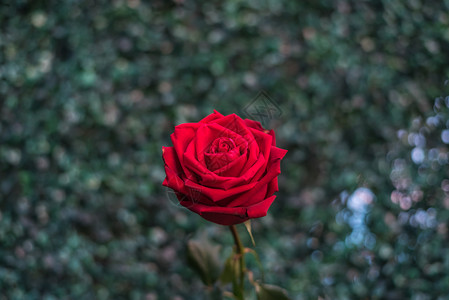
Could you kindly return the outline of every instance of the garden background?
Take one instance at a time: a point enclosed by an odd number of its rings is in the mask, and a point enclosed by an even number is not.
[[[265,268],[266,281],[286,288],[293,299],[449,299],[449,176],[448,169],[449,117],[449,85],[449,1],[352,1],[348,0],[322,1],[191,1],[187,0],[39,1],[2,1],[0,10],[0,299],[208,299],[199,278],[186,266],[185,249],[187,240],[203,235],[228,252],[233,242],[228,228],[212,224],[176,204],[170,191],[160,185],[165,177],[160,147],[169,145],[174,126],[184,122],[196,122],[216,109],[223,114],[236,113],[245,118],[245,108],[264,90],[281,113],[265,118],[265,126],[276,129],[278,146],[289,151],[283,161],[278,196],[266,217],[252,221],[256,247]],[[251,243],[242,225],[241,234],[247,246]]]

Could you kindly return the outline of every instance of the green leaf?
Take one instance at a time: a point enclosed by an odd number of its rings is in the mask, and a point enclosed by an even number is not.
[[[197,272],[204,284],[211,286],[216,282],[220,274],[221,267],[220,266],[219,256],[220,246],[211,244],[206,241],[196,241],[190,240],[187,244],[187,261],[190,266]]]
[[[290,300],[290,299],[286,290],[280,287],[274,285],[266,284],[258,284],[256,287],[256,292],[258,299],[259,300]]]
[[[225,265],[223,271],[220,276],[220,281],[224,284],[230,283],[236,281],[239,277],[240,260],[238,258],[237,254],[233,251],[229,258],[226,260]]]
[[[244,222],[244,224],[250,236],[252,243],[254,247],[256,246],[255,241],[252,234],[251,225],[251,220],[248,220]]]
[[[258,254],[254,249],[249,248],[245,247],[247,248],[244,248],[245,254],[252,254],[256,261],[258,266],[261,273],[261,278],[263,283],[264,281],[264,272],[262,263]]]
[[[218,287],[220,286],[214,285],[213,289],[209,291],[208,295],[210,300],[222,300],[226,299],[224,293],[223,295],[223,291]]]
[[[220,277],[220,281],[224,284],[226,284],[232,282],[234,277],[235,271],[234,273],[235,265],[234,260],[232,256],[228,258],[225,263],[224,269]]]

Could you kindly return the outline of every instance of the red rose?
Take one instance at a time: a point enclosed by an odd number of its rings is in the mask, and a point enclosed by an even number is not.
[[[280,161],[288,151],[275,147],[275,135],[273,130],[265,130],[258,122],[248,119],[244,120],[234,114],[224,116],[216,111],[197,123],[187,123],[176,126],[171,138],[174,146],[162,148],[166,175],[163,185],[174,190],[181,205],[186,207],[206,219],[217,224],[230,225],[241,223],[249,219],[265,216],[271,204],[275,198],[274,192],[278,191],[278,182],[277,177],[280,173]]]

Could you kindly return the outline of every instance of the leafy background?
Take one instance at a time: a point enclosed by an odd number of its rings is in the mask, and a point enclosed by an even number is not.
[[[253,233],[266,271],[266,281],[286,288],[294,299],[449,299],[449,240],[448,236],[449,202],[448,146],[449,140],[448,86],[443,83],[449,76],[449,1],[269,1],[141,1],[137,0],[89,1],[4,1],[0,6],[0,270],[0,299],[199,299],[208,297],[198,277],[186,266],[185,249],[188,240],[200,234],[229,250],[233,241],[227,228],[211,224],[177,205],[170,193],[161,186],[164,176],[161,147],[170,145],[169,135],[178,123],[197,121],[214,110],[243,115],[243,110],[262,89],[281,107],[282,116],[271,119],[267,126],[276,129],[278,146],[290,150],[283,162],[279,194],[267,217],[253,221]],[[251,245],[244,228],[240,228],[246,245]]]

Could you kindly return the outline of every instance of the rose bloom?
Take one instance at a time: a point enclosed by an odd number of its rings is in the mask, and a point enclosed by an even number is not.
[[[262,217],[266,215],[269,208],[275,198],[274,192],[278,191],[278,181],[277,177],[280,173],[280,161],[288,151],[276,147],[274,130],[265,130],[259,122],[247,119],[243,120],[235,114],[225,116],[215,111],[197,123],[187,123],[176,126],[174,132],[171,136],[173,147],[162,147],[166,176],[163,185],[174,190],[180,204],[210,221],[222,225],[232,225],[244,222],[249,219]]]

